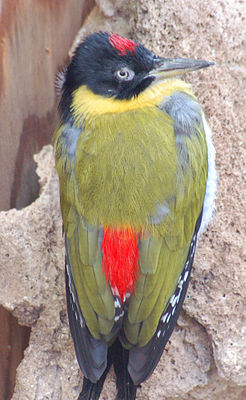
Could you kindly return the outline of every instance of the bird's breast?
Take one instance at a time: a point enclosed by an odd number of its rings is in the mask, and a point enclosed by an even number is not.
[[[175,180],[177,165],[177,158],[175,137],[171,118],[157,108],[149,108],[144,110],[135,110],[117,114],[107,114],[85,123],[84,129],[78,140],[77,144],[75,173],[78,184],[77,199],[77,207],[80,212],[90,224],[100,223],[105,226],[135,226],[141,229],[148,224],[149,218],[154,215],[158,206],[171,196]]]

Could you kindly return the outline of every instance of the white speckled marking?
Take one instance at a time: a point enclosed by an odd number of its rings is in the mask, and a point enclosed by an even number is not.
[[[171,317],[171,316],[170,312],[167,317],[166,323],[167,322],[168,323]]]
[[[161,319],[163,323],[165,323],[168,315],[166,312]]]
[[[115,308],[121,308],[121,305],[118,298],[116,297],[114,301]]]
[[[184,281],[186,281],[188,277],[189,273],[189,271],[186,271],[184,277]]]

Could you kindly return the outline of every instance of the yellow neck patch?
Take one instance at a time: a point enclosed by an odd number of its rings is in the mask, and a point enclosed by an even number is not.
[[[73,94],[73,99],[71,107],[74,116],[78,125],[86,118],[94,118],[101,115],[111,113],[120,113],[141,108],[157,106],[162,103],[165,97],[171,96],[171,94],[178,91],[182,91],[194,96],[189,84],[188,84],[181,80],[177,79],[169,79],[165,81],[151,85],[136,97],[134,97],[128,100],[121,100],[113,98],[110,98],[95,94],[84,85],[75,90]]]

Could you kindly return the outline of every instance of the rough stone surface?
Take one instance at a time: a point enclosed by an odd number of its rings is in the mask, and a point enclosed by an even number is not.
[[[69,52],[69,56],[71,57],[74,51],[80,42],[89,34],[96,31],[101,31],[116,32],[126,37],[130,35],[130,26],[127,22],[130,16],[130,10],[128,4],[123,0],[97,0],[96,5],[88,16],[85,22],[79,31],[75,39]]]
[[[246,138],[245,134],[246,82],[246,45],[245,3],[234,0],[202,2],[184,1],[130,1],[122,9],[112,5],[106,19],[114,23],[119,14],[126,22],[125,32],[140,41],[160,55],[207,58],[216,60],[217,66],[207,70],[187,75],[186,80],[192,82],[196,93],[203,104],[214,134],[214,139],[217,152],[217,166],[219,177],[219,185],[216,212],[213,224],[200,238],[189,290],[181,317],[157,368],[151,378],[144,384],[138,394],[137,400],[218,400],[244,400],[246,396],[246,299],[246,262],[245,239],[246,234],[245,205],[246,189],[245,180]],[[14,312],[21,322],[32,327],[30,344],[25,353],[25,357],[18,369],[14,400],[77,399],[82,379],[77,366],[67,322],[63,280],[64,255],[58,199],[58,182],[55,174],[51,147],[47,147],[36,157],[41,186],[41,195],[32,205],[20,211],[12,210],[0,214],[0,303]],[[114,398],[114,373],[107,379],[101,399],[110,400]],[[84,31],[104,29],[104,25],[97,23],[96,28],[88,18]]]

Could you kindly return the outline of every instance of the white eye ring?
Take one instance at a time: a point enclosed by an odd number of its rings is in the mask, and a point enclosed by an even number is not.
[[[115,72],[115,74],[118,80],[125,81],[127,81],[132,80],[135,74],[134,71],[131,70],[125,67],[122,68]]]

